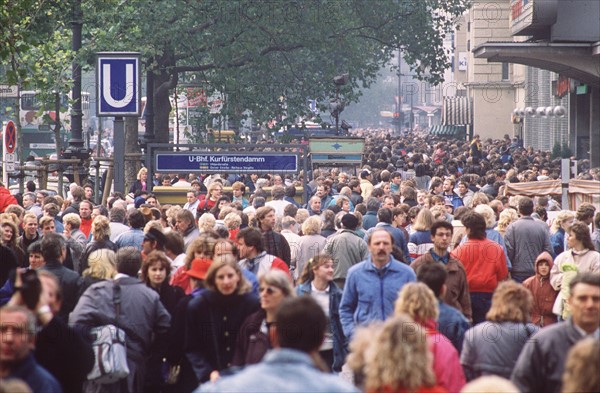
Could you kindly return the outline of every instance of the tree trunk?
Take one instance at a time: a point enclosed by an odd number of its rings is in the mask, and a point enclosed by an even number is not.
[[[136,153],[142,153],[138,142],[138,117],[125,117],[125,154]],[[134,160],[125,158],[125,190],[129,190],[129,187],[135,182],[137,174],[141,166],[140,160]]]
[[[166,72],[162,72],[159,74],[155,75],[154,108],[155,141],[159,143],[169,143],[169,115],[172,109],[169,98],[169,90],[170,80],[169,76]]]

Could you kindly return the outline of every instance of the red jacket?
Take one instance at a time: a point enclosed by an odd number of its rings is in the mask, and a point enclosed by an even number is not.
[[[537,258],[535,262],[535,268],[536,274],[523,282],[523,285],[532,292],[533,298],[532,321],[533,324],[543,327],[557,322],[557,316],[552,313],[552,309],[559,291],[554,290],[549,281],[550,273],[545,276],[540,275],[538,267],[541,262],[547,262],[549,266],[548,272],[553,266],[553,261],[550,253],[543,251]]]
[[[503,248],[497,243],[488,239],[470,239],[451,252],[452,256],[462,262],[467,274],[467,278],[470,293],[476,292],[491,293],[495,290],[499,282],[507,278],[508,274],[508,270],[506,264],[506,257]]]
[[[6,208],[10,205],[17,204],[19,204],[18,203],[15,197],[11,194],[9,190],[3,186],[0,186],[0,213],[4,213]]]

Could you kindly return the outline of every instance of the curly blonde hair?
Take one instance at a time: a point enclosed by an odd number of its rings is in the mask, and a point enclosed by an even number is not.
[[[506,281],[499,284],[492,297],[491,307],[486,316],[487,321],[501,322],[510,321],[520,323],[526,323],[530,321],[533,304],[533,297],[530,291],[522,285],[513,281]]]
[[[99,249],[90,253],[88,260],[88,268],[82,272],[82,276],[105,280],[114,278],[117,273],[116,264],[116,255],[114,251],[107,249]]]
[[[417,322],[423,324],[431,320],[437,320],[439,313],[437,300],[432,290],[423,283],[409,283],[403,286],[395,303],[395,314],[407,314]]]
[[[589,338],[580,341],[572,347],[568,354],[565,366],[565,371],[563,375],[563,381],[562,392],[596,392],[600,391],[600,378],[596,368],[600,362],[600,343],[597,339]]]
[[[204,233],[209,231],[213,231],[216,224],[216,220],[213,214],[209,213],[205,213],[199,218],[198,223],[199,232]]]
[[[111,232],[108,218],[104,216],[100,215],[95,217],[93,221],[91,230],[94,240],[102,240],[109,237]]]
[[[437,383],[433,368],[433,356],[428,347],[425,329],[420,326],[407,315],[396,315],[387,320],[373,342],[371,347],[365,352],[365,390],[371,392],[383,391],[384,387],[394,391],[399,391],[403,390],[414,391],[422,387],[433,386]]]
[[[321,223],[322,225],[321,218],[318,216],[311,216],[303,222],[302,227],[302,234],[305,235],[319,235],[321,232]]]
[[[508,209],[503,210],[500,214],[496,229],[501,233],[505,231],[508,226],[519,218],[518,214],[515,209],[510,208],[506,208]]]
[[[486,224],[486,229],[490,229],[495,227],[496,221],[495,214],[493,210],[489,205],[485,204],[478,204],[474,209],[475,212],[480,214],[484,217]]]
[[[566,222],[575,218],[575,216],[572,212],[567,210],[563,210],[558,213],[555,218],[552,224],[550,232],[553,234],[557,232],[563,223]]]

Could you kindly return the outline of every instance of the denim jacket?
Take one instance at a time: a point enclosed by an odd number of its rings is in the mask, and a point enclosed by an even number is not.
[[[333,339],[333,362],[332,369],[336,372],[340,372],[347,353],[344,343],[344,336],[339,313],[339,307],[342,296],[342,292],[335,283],[331,282],[329,286],[329,316]],[[296,289],[298,296],[311,295],[312,289],[312,280],[299,285]]]
[[[266,354],[262,362],[248,367],[233,376],[220,378],[216,383],[207,382],[199,387],[195,392],[320,392],[324,393],[349,392],[358,392],[357,388],[337,376],[324,373],[318,370],[308,354],[290,348],[281,348],[270,351]]]
[[[349,270],[340,307],[340,318],[344,334],[347,340],[351,339],[356,325],[361,325],[376,320],[383,321],[394,312],[394,304],[400,290],[406,283],[416,281],[416,275],[411,268],[391,257],[388,265],[380,270],[376,269],[369,255],[368,259],[355,265]]]

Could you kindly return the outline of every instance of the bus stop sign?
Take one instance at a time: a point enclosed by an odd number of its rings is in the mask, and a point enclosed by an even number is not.
[[[16,129],[15,125],[13,121],[8,121],[5,128],[4,141],[4,145],[6,153],[11,154],[15,153],[16,147]]]

